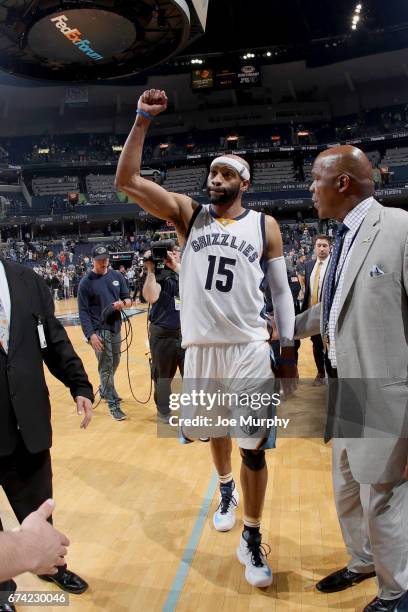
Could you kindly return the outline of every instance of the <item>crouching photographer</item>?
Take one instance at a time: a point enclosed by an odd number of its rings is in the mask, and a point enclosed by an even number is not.
[[[157,408],[157,415],[160,420],[167,422],[170,414],[169,403],[169,398],[171,391],[171,382],[175,375],[178,368],[183,377],[184,357],[185,350],[181,348],[180,313],[179,285],[180,253],[173,240],[164,240],[151,243],[151,251],[147,251],[144,257],[147,274],[143,289],[143,297],[152,305],[149,317],[150,324],[149,331],[149,338],[152,363],[152,376],[154,383],[154,398]]]

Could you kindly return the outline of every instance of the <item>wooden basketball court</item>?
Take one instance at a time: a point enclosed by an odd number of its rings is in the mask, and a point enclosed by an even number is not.
[[[332,496],[329,448],[319,439],[280,439],[276,450],[267,452],[269,480],[262,527],[263,540],[272,547],[268,560],[274,574],[274,584],[267,589],[255,589],[246,583],[243,568],[234,556],[242,528],[242,504],[237,511],[238,523],[230,533],[218,533],[213,529],[212,516],[218,503],[217,483],[212,466],[208,444],[198,442],[187,446],[180,445],[176,439],[158,439],[153,399],[146,405],[137,404],[132,398],[128,386],[125,361],[123,357],[116,379],[128,421],[114,422],[104,401],[100,403],[89,428],[83,432],[68,390],[51,376],[47,375],[53,409],[54,444],[52,451],[54,477],[55,525],[69,536],[71,543],[68,560],[69,567],[89,582],[90,589],[81,596],[70,596],[69,610],[83,612],[171,611],[186,612],[239,612],[265,609],[271,612],[360,611],[376,595],[376,582],[369,580],[342,593],[324,595],[314,589],[315,581],[347,563]],[[147,399],[150,377],[146,354],[146,317],[144,313],[132,317],[134,340],[129,357],[132,385],[139,400]],[[92,350],[84,340],[79,326],[67,327],[68,333],[94,385],[98,386],[96,360]],[[300,375],[314,377],[315,371],[310,341],[302,341],[300,357]],[[29,574],[17,578],[19,590],[59,590]],[[0,511],[6,527],[11,528],[17,524],[1,489]],[[75,299],[55,305],[57,312],[77,312]],[[234,477],[239,480],[239,453],[234,449]],[[28,612],[37,608],[23,607]]]

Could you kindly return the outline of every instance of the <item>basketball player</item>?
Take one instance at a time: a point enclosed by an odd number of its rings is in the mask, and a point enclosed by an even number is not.
[[[271,288],[275,316],[282,344],[281,359],[277,374],[283,379],[284,392],[290,393],[294,390],[297,373],[293,343],[294,321],[294,306],[288,283],[279,227],[274,219],[243,208],[241,201],[250,184],[250,168],[246,161],[235,155],[222,156],[212,162],[207,184],[211,205],[200,206],[186,195],[168,192],[162,187],[141,177],[140,170],[143,146],[148,128],[153,118],[167,108],[167,97],[164,91],[148,90],[139,98],[136,120],[120,157],[116,177],[116,186],[152,215],[174,223],[183,252],[180,279],[182,345],[186,348],[184,377],[188,379],[272,379],[266,322],[262,315],[264,300],[260,287],[265,276]],[[241,479],[244,501],[244,529],[237,551],[238,560],[245,566],[245,577],[250,584],[260,587],[271,585],[272,577],[261,543],[260,524],[267,482],[267,469],[264,449],[274,446],[274,439],[239,438],[238,442],[242,459]],[[228,532],[234,525],[238,494],[232,474],[230,436],[211,438],[211,451],[220,482],[220,503],[213,519],[215,529]],[[260,265],[265,260],[265,271]]]

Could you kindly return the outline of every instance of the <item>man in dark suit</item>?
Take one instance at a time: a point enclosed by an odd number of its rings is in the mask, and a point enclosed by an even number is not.
[[[324,280],[330,258],[330,238],[323,234],[316,237],[314,247],[314,251],[316,259],[306,263],[305,268],[305,284],[304,297],[301,309],[304,313],[307,309],[321,301],[321,294]],[[314,358],[317,369],[317,374],[313,386],[324,384],[325,376],[324,351],[322,338],[320,334],[310,337],[313,344],[313,350]]]
[[[78,414],[85,414],[80,427],[86,428],[92,417],[93,391],[80,359],[76,354],[63,327],[55,317],[53,301],[45,282],[29,268],[0,259],[0,383],[1,395],[0,418],[0,483],[20,524],[32,512],[46,500],[52,497],[52,477],[50,451],[52,440],[49,397],[43,370],[44,361],[52,374],[69,388],[77,406]],[[73,593],[80,593],[87,589],[87,583],[63,565],[56,574],[40,576],[45,580],[54,582],[63,589]],[[15,591],[16,583],[12,580],[0,584],[1,591]],[[13,605],[1,604],[0,612],[9,612],[15,609]]]

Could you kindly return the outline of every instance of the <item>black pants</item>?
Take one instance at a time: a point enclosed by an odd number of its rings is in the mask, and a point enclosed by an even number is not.
[[[313,353],[316,366],[319,374],[323,376],[325,375],[325,361],[324,356],[323,341],[321,336],[322,335],[318,334],[310,337],[313,344]]]
[[[169,397],[171,393],[171,382],[175,375],[178,367],[182,377],[184,370],[184,360],[185,350],[181,348],[181,335],[179,330],[169,330],[153,324],[150,324],[150,349],[152,361],[152,375],[154,383],[154,398],[159,414],[166,415],[170,414],[169,403]]]
[[[36,510],[44,501],[52,497],[52,474],[50,453],[48,449],[34,455],[28,451],[20,435],[17,444],[12,455],[0,457],[0,483],[20,524],[31,512]],[[13,579],[0,584],[0,591],[13,591],[17,588]],[[0,519],[0,531],[3,529]]]

